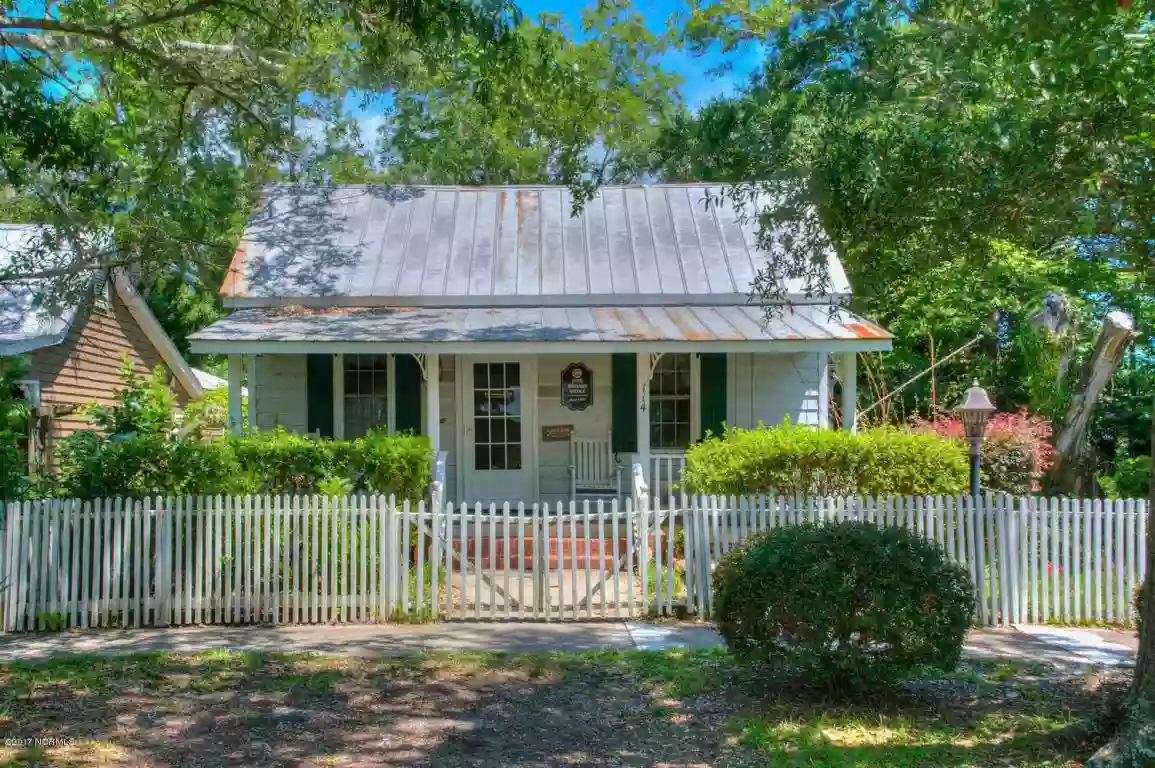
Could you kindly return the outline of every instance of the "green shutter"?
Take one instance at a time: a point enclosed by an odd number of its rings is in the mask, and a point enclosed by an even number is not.
[[[700,410],[702,437],[709,431],[716,435],[722,434],[726,417],[727,403],[726,399],[727,387],[727,362],[725,353],[701,353],[700,358]]]
[[[333,356],[329,354],[309,354],[306,363],[307,429],[309,433],[318,433],[323,437],[334,437],[333,388]]]
[[[629,453],[637,451],[637,356],[633,354],[613,354],[611,372],[612,402],[612,450],[616,453]]]
[[[420,368],[415,358],[409,354],[398,354],[393,357],[395,369],[394,379],[395,413],[396,422],[394,432],[411,432],[415,434],[423,434],[422,401],[423,382]],[[429,375],[438,375],[435,371]]]

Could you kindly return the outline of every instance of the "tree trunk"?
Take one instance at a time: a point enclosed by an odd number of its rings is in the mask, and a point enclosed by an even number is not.
[[[1155,411],[1153,409],[1151,431],[1151,447],[1153,462],[1148,515],[1146,576],[1144,582],[1144,597],[1140,622],[1140,644],[1134,679],[1124,720],[1112,740],[1095,754],[1087,764],[1087,768],[1149,768],[1155,765]]]
[[[1093,352],[1083,370],[1078,390],[1073,394],[1071,403],[1056,434],[1054,460],[1050,470],[1051,481],[1061,489],[1069,491],[1072,487],[1084,443],[1084,434],[1093,414],[1098,397],[1120,364],[1124,352],[1136,336],[1132,319],[1127,313],[1113,310],[1105,317]]]

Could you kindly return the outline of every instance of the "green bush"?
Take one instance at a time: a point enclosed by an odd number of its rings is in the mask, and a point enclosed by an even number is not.
[[[848,522],[821,526],[803,524],[773,529],[728,554],[713,574],[715,611],[718,628],[730,649],[742,659],[785,663],[830,689],[858,689],[900,680],[923,665],[949,671],[957,663],[976,597],[969,574],[949,562],[939,548],[903,528]]]
[[[353,441],[346,450],[350,469],[350,477],[357,487],[373,490],[378,493],[395,495],[399,498],[421,499],[432,479],[432,466],[433,456],[430,441],[425,437],[410,435],[390,435],[382,431],[371,430],[368,434]]]
[[[11,431],[0,429],[0,504],[21,497],[27,478],[27,460],[19,444],[20,435]]]
[[[61,495],[78,498],[86,498],[159,494],[219,494],[250,493],[257,490],[248,479],[227,441],[204,442],[187,437],[177,438],[145,434],[117,440],[104,438],[93,431],[76,432],[62,441],[57,453]]]
[[[183,410],[181,425],[181,430],[198,436],[223,434],[228,429],[228,387],[220,387],[206,390],[202,394],[188,402]],[[247,397],[242,397],[241,410],[243,428],[248,428],[247,407]]]
[[[348,459],[344,449],[350,444],[329,440],[318,440],[291,433],[279,428],[272,431],[247,433],[234,436],[226,436],[215,442],[225,442],[231,446],[243,471],[252,475],[254,483],[262,493],[281,494],[315,493],[319,491],[318,483],[327,477],[345,477],[349,475]]]
[[[728,429],[723,436],[710,438],[688,449],[682,482],[690,492],[714,495],[748,495],[773,491],[786,494],[817,495],[865,494],[882,495],[905,494],[954,494],[966,491],[968,480],[968,459],[964,447],[956,442],[930,434],[883,428],[854,433],[787,424],[770,428]]]
[[[277,430],[204,440],[188,436],[140,435],[116,439],[91,431],[77,432],[62,441],[57,454],[61,494],[81,498],[158,494],[310,494],[320,492],[325,479],[344,478],[350,491],[389,494],[416,500],[422,498],[431,476],[432,451],[427,438],[374,432],[356,441],[316,440]]]
[[[1104,495],[1110,498],[1147,498],[1150,493],[1150,484],[1152,473],[1152,460],[1149,455],[1135,457],[1119,456],[1110,465],[1109,473],[1099,475],[1097,479]]]

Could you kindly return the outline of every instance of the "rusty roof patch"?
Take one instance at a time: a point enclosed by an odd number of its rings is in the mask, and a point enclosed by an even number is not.
[[[866,320],[858,319],[853,322],[842,323],[842,327],[851,332],[858,338],[869,339],[891,339],[892,335],[878,326]]]
[[[220,296],[239,296],[249,292],[245,275],[245,266],[248,247],[248,241],[242,238],[239,242],[226,273],[220,292]]]
[[[705,341],[712,339],[712,334],[698,323],[691,308],[681,307],[669,307],[666,311],[674,325],[681,331],[685,340],[692,341]]]

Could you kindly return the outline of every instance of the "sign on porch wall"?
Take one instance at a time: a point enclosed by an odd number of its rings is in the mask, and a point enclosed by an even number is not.
[[[586,409],[592,404],[593,396],[593,375],[591,371],[584,363],[571,363],[561,372],[561,404],[569,410],[581,411]]]
[[[569,440],[574,430],[573,425],[544,425],[542,428],[542,438],[543,442],[563,442]]]

